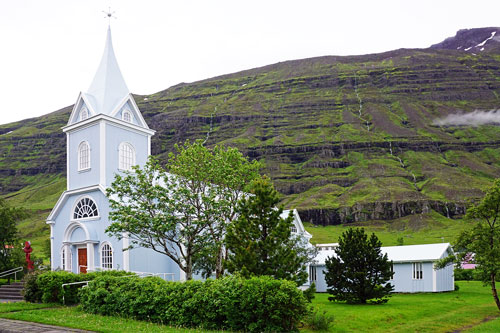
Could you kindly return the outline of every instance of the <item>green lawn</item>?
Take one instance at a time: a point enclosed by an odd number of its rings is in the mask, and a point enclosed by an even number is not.
[[[147,322],[128,319],[124,318],[94,315],[83,312],[77,307],[66,307],[56,306],[48,308],[46,304],[33,304],[21,302],[23,303],[16,303],[0,304],[0,318],[13,319],[67,327],[88,330],[103,332],[114,332],[118,333],[125,332],[200,332],[202,331],[175,328]]]
[[[460,287],[459,292],[410,294],[396,294],[391,297],[388,303],[383,305],[351,305],[328,302],[328,294],[317,294],[312,304],[320,310],[324,310],[334,315],[335,319],[332,332],[448,332],[471,327],[471,332],[491,332],[500,331],[500,323],[498,319],[476,326],[481,323],[484,318],[500,316],[499,312],[495,305],[489,288],[484,286],[479,282],[456,282]]]
[[[484,286],[479,282],[469,282],[461,281],[456,283],[460,286],[460,291],[446,293],[394,294],[386,305],[352,305],[329,302],[327,294],[317,294],[313,302],[313,306],[320,310],[324,310],[334,315],[335,321],[331,332],[451,332],[457,330],[464,332],[500,332],[500,314],[495,305],[489,288]],[[60,326],[104,332],[201,332],[201,331],[176,328],[123,318],[87,314],[76,307],[64,307],[48,304],[33,304],[21,302],[0,304],[0,318],[4,318],[29,321]],[[306,328],[302,332],[309,332]]]

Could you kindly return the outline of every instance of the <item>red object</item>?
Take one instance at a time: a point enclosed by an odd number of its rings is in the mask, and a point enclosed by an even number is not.
[[[33,270],[34,268],[34,262],[31,260],[30,255],[33,250],[29,241],[27,241],[25,242],[25,246],[23,249],[26,255],[26,259],[27,265],[28,270]]]

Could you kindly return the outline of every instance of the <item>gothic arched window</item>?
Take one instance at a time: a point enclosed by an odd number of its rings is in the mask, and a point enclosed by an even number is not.
[[[80,121],[86,120],[88,118],[89,114],[88,115],[88,111],[85,107],[81,109],[80,114]]]
[[[130,111],[126,110],[124,112],[123,110],[122,116],[122,120],[123,120],[130,123],[131,121],[132,123],[132,116]]]
[[[77,203],[74,210],[73,217],[75,219],[82,219],[92,217],[97,217],[99,216],[97,206],[95,203],[92,199],[88,197],[84,197]]]
[[[113,252],[112,248],[108,243],[104,243],[101,248],[100,254],[101,258],[101,268],[104,269],[112,269],[113,265]]]
[[[134,147],[130,144],[128,143],[122,142],[119,147],[119,169],[124,170],[131,170],[132,166],[135,165],[135,151]]]
[[[78,149],[78,169],[79,171],[83,170],[90,169],[90,149],[89,144],[85,141],[84,141],[79,144]]]

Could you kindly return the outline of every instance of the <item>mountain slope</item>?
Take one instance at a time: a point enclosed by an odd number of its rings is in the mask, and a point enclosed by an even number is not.
[[[323,225],[374,220],[386,220],[435,211],[445,217],[457,217],[464,213],[467,200],[473,200],[482,196],[482,190],[500,175],[500,128],[496,125],[439,127],[434,124],[436,119],[457,113],[499,108],[500,80],[500,53],[493,47],[476,55],[451,48],[456,44],[444,42],[429,49],[404,49],[371,55],[342,57],[330,56],[284,62],[188,84],[181,84],[148,96],[136,96],[137,103],[150,127],[158,131],[152,142],[152,153],[165,159],[175,143],[206,138],[208,146],[221,143],[237,147],[252,159],[259,159],[265,163],[265,172],[271,176],[287,207],[299,208],[303,220]],[[60,128],[66,123],[71,107],[45,116],[0,126],[0,192],[19,202],[17,192],[46,178],[60,179],[65,173],[65,138]],[[489,33],[489,29],[470,40],[471,45]]]

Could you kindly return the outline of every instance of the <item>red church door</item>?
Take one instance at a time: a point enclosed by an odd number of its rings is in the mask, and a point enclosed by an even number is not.
[[[87,249],[85,248],[79,248],[78,251],[78,258],[79,272],[82,273],[86,273],[87,271]]]

